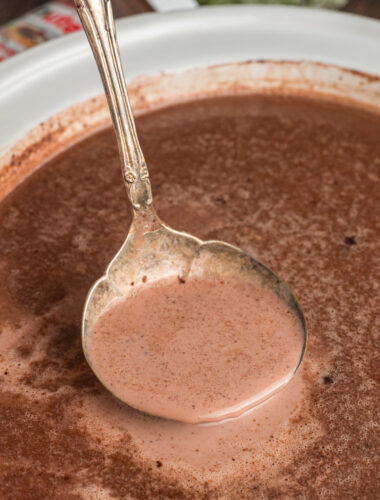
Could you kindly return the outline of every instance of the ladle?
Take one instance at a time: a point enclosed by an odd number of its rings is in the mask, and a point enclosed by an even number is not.
[[[290,380],[301,363],[306,343],[306,327],[302,311],[288,286],[269,269],[244,251],[222,241],[203,241],[191,235],[172,229],[159,219],[153,207],[151,188],[147,166],[137,136],[121,65],[110,0],[75,0],[80,18],[97,63],[104,87],[118,142],[123,176],[133,211],[133,218],[126,240],[107,268],[105,275],[95,283],[88,295],[83,315],[82,330],[82,344],[87,361],[105,387],[110,390],[93,365],[88,347],[91,340],[91,331],[95,321],[114,299],[127,296],[134,284],[141,283],[144,277],[149,276],[149,283],[172,277],[190,278],[207,276],[225,280],[238,280],[258,286],[268,287],[280,297],[298,318],[302,335],[297,362],[289,368],[287,375],[280,380],[273,380],[265,393],[261,393],[259,397],[237,402],[232,413],[228,408],[228,416],[238,416],[272,395]],[[212,414],[194,419],[194,422],[209,422],[220,420],[224,415],[220,408]],[[123,401],[129,405],[150,414],[149,400],[145,406],[137,405],[132,401]],[[164,406],[162,412],[156,412],[157,416],[165,417]]]

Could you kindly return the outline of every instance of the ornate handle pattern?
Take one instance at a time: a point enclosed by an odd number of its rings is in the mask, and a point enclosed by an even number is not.
[[[135,211],[148,209],[152,204],[152,196],[148,170],[138,139],[125,83],[116,36],[111,4],[110,0],[75,0],[79,16],[93,53],[101,76],[117,137],[121,160],[123,177],[125,181],[129,197]]]

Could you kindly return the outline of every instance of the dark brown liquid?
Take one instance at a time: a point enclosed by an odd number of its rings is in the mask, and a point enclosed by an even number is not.
[[[376,375],[380,372],[375,340],[378,324],[379,241],[380,171],[380,117],[348,107],[297,98],[245,96],[207,100],[175,106],[139,117],[137,125],[150,171],[157,212],[171,226],[206,239],[226,240],[258,256],[288,282],[302,302],[309,327],[310,338],[303,376],[307,384],[302,400],[287,426],[277,428],[257,454],[242,444],[239,456],[227,456],[224,460],[244,462],[244,479],[237,472],[235,478],[209,482],[209,469],[203,465],[196,478],[168,472],[172,464],[156,460],[141,460],[129,430],[109,429],[100,412],[94,423],[100,427],[97,434],[83,423],[89,406],[109,401],[109,396],[97,381],[83,358],[80,342],[80,322],[85,294],[124,240],[130,219],[113,132],[107,129],[72,146],[25,180],[0,206],[0,498],[47,498],[69,499],[91,498],[91,488],[104,491],[104,498],[216,498],[224,492],[228,498],[314,498],[323,493],[328,498],[375,498],[379,443],[373,424],[376,420]]]

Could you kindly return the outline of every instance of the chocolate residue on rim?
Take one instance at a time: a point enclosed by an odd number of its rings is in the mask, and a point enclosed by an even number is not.
[[[107,129],[72,146],[25,180],[0,204],[0,407],[0,496],[8,499],[45,498],[71,499],[96,498],[94,491],[103,491],[106,498],[233,498],[314,498],[376,498],[379,441],[375,429],[378,362],[375,338],[377,326],[376,284],[379,280],[379,222],[374,207],[380,204],[380,147],[378,139],[380,117],[348,107],[299,98],[247,96],[206,100],[161,110],[141,116],[136,122],[149,166],[157,211],[167,223],[205,239],[217,238],[231,242],[258,256],[291,284],[305,311],[311,339],[303,373],[306,385],[303,400],[293,412],[290,422],[272,430],[262,445],[244,444],[222,459],[232,467],[229,475],[212,476],[208,464],[191,474],[158,455],[147,458],[141,453],[132,428],[126,431],[122,425],[109,429],[105,415],[86,423],[91,405],[111,400],[85,362],[80,345],[80,321],[85,296],[93,281],[100,276],[125,237],[130,220],[113,132]],[[351,247],[341,243],[353,233],[360,244]],[[124,415],[124,409],[110,401],[110,408]],[[155,442],[147,443],[146,450],[157,450]],[[201,456],[204,451],[197,445],[193,454]],[[228,205],[214,200],[228,200]]]

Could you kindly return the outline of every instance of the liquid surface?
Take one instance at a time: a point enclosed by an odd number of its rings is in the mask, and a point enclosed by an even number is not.
[[[300,371],[287,387],[245,418],[213,426],[192,426],[151,418],[118,403],[98,381],[83,357],[80,335],[81,316],[87,292],[126,238],[130,219],[114,133],[109,128],[81,141],[48,162],[22,183],[0,205],[0,498],[8,500],[45,499],[71,500],[128,499],[317,499],[378,498],[379,435],[378,429],[379,359],[378,355],[380,258],[380,221],[376,207],[380,206],[380,117],[345,106],[292,97],[241,96],[188,103],[140,116],[136,123],[149,167],[157,212],[171,226],[203,238],[228,241],[254,255],[278,273],[301,299],[309,330],[308,351]]]
[[[87,342],[87,347],[93,369],[100,379],[118,398],[134,407],[150,414],[190,423],[218,421],[240,415],[244,411],[267,398],[290,379],[299,362],[303,346],[303,332],[295,315],[272,290],[239,282],[211,281],[193,278],[188,280],[168,280],[139,286],[125,298],[115,300],[96,320]]]

